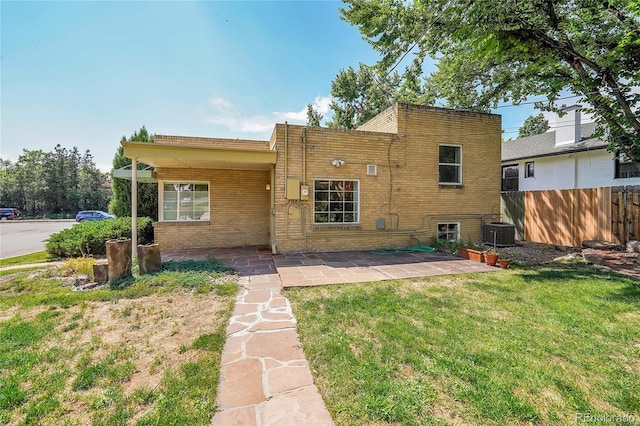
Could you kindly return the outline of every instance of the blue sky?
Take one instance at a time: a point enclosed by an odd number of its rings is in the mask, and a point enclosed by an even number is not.
[[[51,1],[39,2],[2,0],[0,4],[1,26],[1,158],[16,161],[23,149],[52,151],[57,144],[69,149],[75,146],[82,152],[89,149],[100,169],[108,171],[122,136],[129,136],[143,125],[152,133],[165,134],[267,140],[276,122],[306,123],[306,104],[314,103],[327,112],[331,82],[339,70],[359,63],[374,64],[379,57],[360,35],[358,30],[340,19],[340,1],[206,1],[202,2],[164,1],[135,2],[121,1]],[[532,111],[531,106],[499,109],[505,130],[513,132]]]

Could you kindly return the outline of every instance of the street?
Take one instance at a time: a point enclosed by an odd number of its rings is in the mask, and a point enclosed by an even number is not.
[[[45,240],[52,234],[73,226],[76,222],[72,220],[31,220],[9,221],[0,221],[0,259],[8,258],[45,250]]]

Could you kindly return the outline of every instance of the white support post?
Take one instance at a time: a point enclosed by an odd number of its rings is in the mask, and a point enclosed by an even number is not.
[[[132,234],[132,260],[137,257],[137,196],[137,157],[133,157],[132,161],[131,178],[132,176],[131,197]]]

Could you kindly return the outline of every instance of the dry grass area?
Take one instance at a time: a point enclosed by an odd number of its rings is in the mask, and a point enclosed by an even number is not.
[[[155,424],[168,422],[172,424],[208,424],[215,408],[219,363],[227,323],[237,286],[235,282],[221,282],[221,274],[204,271],[192,272],[163,272],[139,282],[135,280],[120,289],[103,288],[85,292],[73,292],[68,281],[50,272],[11,272],[0,279],[0,424]],[[187,289],[175,282],[189,283]]]

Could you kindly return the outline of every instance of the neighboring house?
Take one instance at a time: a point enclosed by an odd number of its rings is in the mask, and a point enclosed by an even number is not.
[[[626,161],[607,150],[608,145],[603,138],[595,138],[591,137],[595,130],[595,123],[582,123],[580,105],[565,107],[566,116],[556,118],[551,124],[555,130],[537,135],[504,142],[502,149],[502,191],[524,191],[608,187],[640,184],[640,173],[633,163]]]
[[[404,104],[395,104],[354,131],[285,124],[275,124],[270,141],[260,141],[155,135],[155,143],[122,142],[125,157],[153,166],[159,189],[159,220],[154,225],[155,241],[163,249],[201,248],[257,245],[270,247],[273,252],[364,250],[387,247],[404,247],[416,243],[414,237],[427,244],[432,237],[480,242],[482,223],[499,219],[500,187],[501,117],[497,115]]]

